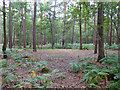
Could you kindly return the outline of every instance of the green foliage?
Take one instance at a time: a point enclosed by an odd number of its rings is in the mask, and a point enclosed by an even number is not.
[[[88,83],[92,83],[87,85],[91,87],[101,88],[100,87],[100,86],[96,84],[100,84],[98,83],[103,79],[105,79],[105,85],[108,79],[109,81],[109,77],[110,78],[114,77],[114,82],[111,83],[109,87],[118,88],[119,73],[118,70],[120,69],[119,67],[119,63],[117,59],[118,59],[118,58],[117,54],[107,54],[107,57],[106,57],[101,60],[103,62],[100,64],[104,64],[102,66],[104,65],[104,67],[94,65],[94,63],[90,63],[90,59],[91,60],[93,59],[88,57],[84,58],[79,58],[79,57],[75,60],[72,62],[70,62],[68,66],[73,70],[77,72],[81,70],[79,69],[83,70],[81,71],[87,73],[82,77],[81,81],[86,81]],[[111,76],[112,75],[114,76]]]
[[[68,67],[72,69],[73,71],[78,72],[80,71],[80,65],[73,61],[74,62],[70,62],[68,66]]]
[[[3,67],[7,67],[8,65],[8,61],[7,63],[6,59],[2,59],[4,60],[0,60],[0,66]]]
[[[101,87],[93,83],[87,85],[91,87],[93,88],[93,87],[97,88],[101,88]]]
[[[3,80],[2,85],[3,85],[8,82],[8,83],[12,83],[14,81],[18,83],[17,79],[19,79],[18,75],[14,70],[13,72],[7,71],[9,72]]]

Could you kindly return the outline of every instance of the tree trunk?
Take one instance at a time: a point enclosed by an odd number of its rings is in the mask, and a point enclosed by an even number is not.
[[[65,20],[66,18],[66,0],[64,3],[64,24],[63,35],[62,46],[64,46],[65,42],[65,36],[66,26],[65,28],[66,24]]]
[[[107,44],[109,44],[109,30],[107,31]],[[108,28],[109,29],[109,28]]]
[[[40,36],[41,46],[41,50],[42,48],[43,40],[42,29],[42,9],[41,11],[41,18],[40,16],[41,20],[41,25]]]
[[[112,13],[111,15],[111,20],[110,31],[110,40],[109,43],[110,41],[109,45],[111,46],[112,40]]]
[[[33,52],[34,52],[38,51],[36,49],[36,0],[34,0],[34,14],[33,27]]]
[[[118,40],[118,51],[119,49],[118,54],[118,60],[120,65],[120,2],[119,0],[118,7],[119,5],[118,12],[118,38],[117,36]]]
[[[46,43],[46,29],[44,29],[44,46]]]
[[[2,27],[1,24],[2,24],[1,21],[1,14],[0,17],[0,27]],[[0,44],[2,44],[2,38],[0,38]],[[2,28],[0,28],[0,32],[2,32]],[[0,33],[0,37],[2,37],[2,33]]]
[[[14,29],[13,36],[13,45],[11,46],[14,46],[15,49],[15,36],[16,32],[15,34],[15,28],[12,29]]]
[[[3,0],[3,26],[4,36],[3,49],[2,47],[3,54],[3,58],[7,58],[6,50],[7,44],[6,29],[6,21],[5,16],[6,18],[5,5],[5,0]]]
[[[103,25],[104,21],[102,20],[104,20],[103,11],[103,3],[101,2],[99,2],[98,5],[99,6],[98,11],[98,23],[97,21],[98,28],[98,32],[99,38],[98,43],[99,41],[98,45],[99,43],[98,48],[98,58],[97,62],[100,62],[101,59],[105,57],[104,52],[104,43],[103,30]]]
[[[95,44],[94,54],[98,53],[97,52],[97,32],[96,28],[94,28],[94,46]],[[96,26],[96,14],[94,17],[94,27],[97,27]]]
[[[86,18],[85,20],[85,24],[84,22],[85,30],[85,42],[87,45],[87,41],[86,30]]]
[[[73,44],[74,40],[74,32],[75,20],[75,16],[73,20],[72,31],[72,39],[71,43]]]
[[[12,36],[11,23],[11,13],[9,13],[9,48],[12,49]],[[9,2],[9,12],[11,12],[11,0]]]
[[[113,30],[113,34],[112,37],[113,35],[112,42],[114,45],[114,32]]]
[[[24,21],[23,16],[23,8],[21,12],[22,12],[22,17],[23,29],[23,34],[24,46],[24,50],[26,50],[26,33]]]
[[[82,50],[82,32],[81,28],[82,30],[81,19],[81,3],[80,5],[80,11],[79,18],[79,22],[80,34],[80,50]]]
[[[55,1],[55,2],[53,14],[52,27],[52,34],[51,32],[52,36],[52,49],[54,49],[54,42],[55,38],[54,40],[55,36],[55,10],[56,4],[56,0]]]

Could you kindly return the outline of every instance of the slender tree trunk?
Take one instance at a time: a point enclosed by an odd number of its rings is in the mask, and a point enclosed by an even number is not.
[[[95,45],[94,54],[98,53],[97,52],[97,31],[94,27],[94,44]],[[94,26],[95,28],[96,26],[96,14],[94,17]]]
[[[107,43],[109,44],[109,30],[107,31]],[[109,26],[108,26],[109,27]],[[108,28],[109,29],[109,28]]]
[[[39,49],[39,42],[38,31],[37,34],[37,46]]]
[[[1,26],[2,28],[1,23],[2,25],[1,20],[1,14],[0,16],[0,32],[2,32],[2,29]],[[0,44],[2,44],[2,38],[0,38]],[[2,33],[0,33],[0,37],[2,37]]]
[[[52,34],[51,32],[52,36],[52,49],[54,49],[54,45],[55,37],[55,10],[56,4],[56,0],[55,0],[54,11],[53,10],[53,15],[52,28]]]
[[[33,27],[33,52],[34,52],[38,51],[36,49],[36,0],[34,0],[34,14]]]
[[[98,48],[98,58],[97,62],[100,62],[101,59],[105,57],[104,52],[104,43],[103,30],[104,17],[103,14],[103,4],[104,3],[100,2],[98,4],[99,8],[98,9],[98,23],[97,21],[98,27],[98,32],[99,38],[98,43],[99,41],[98,45],[99,43]]]
[[[9,13],[9,48],[12,49],[12,36],[11,23],[11,14]],[[11,0],[9,2],[9,12],[12,12],[11,11]]]
[[[81,19],[81,3],[80,5],[80,11],[79,18],[79,22],[80,34],[80,50],[82,50],[82,32],[81,28],[82,30]]]
[[[117,35],[118,41],[118,60],[120,65],[120,0],[118,3],[119,8],[118,9],[118,37]],[[120,71],[120,70],[119,69],[119,71]]]
[[[111,20],[110,31],[110,40],[109,43],[110,41],[109,45],[111,46],[112,40],[112,13],[111,15]]]
[[[26,48],[26,5],[25,7],[25,23],[24,28],[25,26],[25,32],[24,30],[25,34],[25,50]]]
[[[22,17],[23,29],[23,34],[24,46],[24,50],[26,50],[26,33],[24,21],[23,16],[23,8],[21,12],[22,12]]]
[[[89,27],[88,25],[88,29],[87,40],[87,44],[89,44]]]
[[[41,48],[42,50],[43,40],[42,30],[43,32],[42,27],[42,9],[41,12],[41,18],[40,16],[41,20],[41,25],[40,36],[41,44]]]
[[[44,46],[46,43],[46,29],[44,29]]]
[[[66,24],[65,20],[64,20],[64,24],[63,35],[62,46],[64,46],[65,42],[65,36],[66,26],[65,28]],[[66,0],[64,3],[64,19],[67,19],[66,18]]]
[[[86,30],[86,18],[85,20],[84,26],[85,28],[85,42],[87,45],[87,41]]]
[[[6,29],[6,21],[5,16],[6,18],[5,5],[5,0],[3,0],[3,26],[4,36],[3,49],[2,47],[3,54],[3,58],[7,58],[6,50],[7,44]]]
[[[13,45],[15,49],[15,36],[16,32],[15,34],[15,28],[12,29],[14,29],[13,36]]]
[[[114,32],[113,30],[113,34],[112,37],[113,35],[112,42],[114,45]]]
[[[72,39],[71,43],[73,44],[74,40],[74,32],[75,20],[75,16],[73,20],[72,31]]]

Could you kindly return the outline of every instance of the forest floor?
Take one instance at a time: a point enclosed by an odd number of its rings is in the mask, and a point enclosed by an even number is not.
[[[39,57],[41,62],[42,61],[45,60],[50,62],[50,64],[48,64],[48,67],[52,69],[52,70],[57,69],[62,70],[62,71],[67,73],[63,74],[67,77],[65,78],[53,78],[52,81],[53,82],[51,86],[53,88],[86,88],[87,86],[86,82],[81,82],[80,80],[84,74],[85,73],[77,72],[79,73],[72,72],[72,71],[69,67],[68,69],[68,65],[71,61],[75,60],[79,55],[80,58],[91,57],[96,57],[96,58],[95,58],[90,62],[96,62],[96,64],[99,64],[95,61],[97,61],[97,55],[97,54],[92,53],[95,51],[91,50],[80,50],[64,49],[53,49],[55,50],[50,49],[48,50],[37,50],[37,52],[32,52],[32,50],[20,51],[17,53],[29,53],[29,55],[32,59],[33,58]],[[28,68],[24,68],[19,66],[19,67],[16,68],[17,73],[21,76],[21,80],[24,79],[30,78],[28,70],[32,67]],[[103,81],[102,83],[104,84],[100,87],[107,88],[110,82],[108,81],[106,86],[105,86]],[[117,53],[117,51],[115,51],[109,50],[108,53]]]

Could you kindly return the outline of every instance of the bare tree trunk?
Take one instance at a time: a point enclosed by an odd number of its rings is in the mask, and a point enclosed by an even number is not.
[[[4,36],[3,49],[2,47],[3,54],[3,58],[7,58],[6,50],[7,44],[6,29],[6,21],[5,16],[6,18],[5,5],[5,0],[3,0],[3,26]]]
[[[86,21],[85,20],[84,27],[85,27],[85,42],[87,44],[87,36],[86,36]],[[85,19],[86,20],[86,19]]]
[[[113,34],[112,37],[113,35],[112,42],[114,45],[114,32],[113,30]]]
[[[33,27],[33,52],[34,52],[38,51],[36,49],[36,0],[34,0],[34,14]]]
[[[117,35],[118,41],[118,60],[120,65],[120,2],[119,0],[118,7],[119,5],[118,12],[118,37]]]
[[[42,50],[43,40],[42,30],[43,32],[42,27],[42,9],[41,12],[41,18],[40,16],[41,20],[41,24],[40,37],[41,44],[41,48]]]
[[[23,8],[21,12],[22,12],[22,17],[23,29],[23,34],[24,46],[24,50],[26,50],[26,33],[24,21],[23,16]]]
[[[12,49],[12,36],[11,23],[11,14],[9,13],[9,48]],[[12,12],[11,11],[11,0],[9,2],[9,12]]]
[[[82,50],[82,32],[81,28],[82,30],[81,19],[81,3],[80,5],[80,11],[79,18],[79,22],[80,34],[80,50]]]
[[[73,44],[74,40],[74,32],[75,20],[75,16],[73,20],[72,31],[72,39],[71,43]]]
[[[107,42],[109,44],[109,30],[107,31]],[[109,28],[108,28],[109,29]]]
[[[0,32],[2,32],[2,28],[1,23],[2,25],[1,20],[1,14],[0,16]],[[2,33],[0,33],[0,44],[2,44],[2,39],[1,36],[2,38]]]
[[[110,31],[110,40],[109,43],[110,41],[109,45],[111,46],[112,38],[112,13],[111,15],[111,20]]]
[[[64,19],[64,24],[63,35],[62,46],[64,46],[65,42],[65,34],[66,26],[65,28],[66,24],[65,20]],[[66,0],[64,3],[64,18],[66,18]]]
[[[101,59],[105,57],[104,52],[104,43],[103,30],[104,17],[103,14],[103,4],[104,3],[100,2],[98,4],[99,8],[98,9],[98,23],[97,21],[98,27],[98,32],[99,38],[98,43],[99,41],[98,45],[99,43],[98,48],[98,58],[97,62],[100,62]]]
[[[15,36],[16,32],[15,34],[15,28],[12,29],[14,29],[13,36],[13,45],[15,49]]]
[[[97,52],[97,31],[94,27],[94,44],[95,45],[94,54],[98,53]],[[96,14],[94,17],[94,26],[95,28],[96,26]]]
[[[44,46],[46,43],[46,29],[44,29]]]

